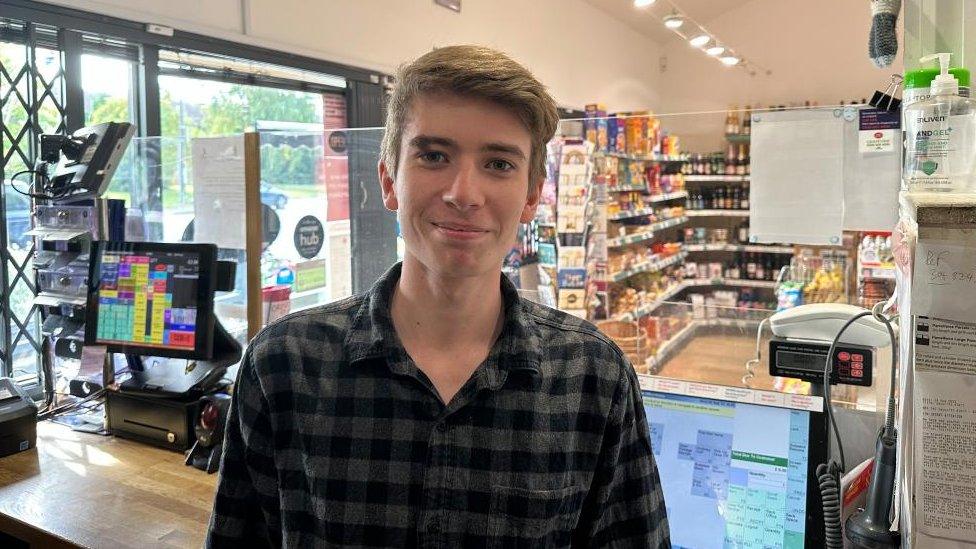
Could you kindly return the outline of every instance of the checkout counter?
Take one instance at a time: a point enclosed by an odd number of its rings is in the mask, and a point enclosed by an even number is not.
[[[0,548],[108,547],[142,549],[152,547],[186,548],[203,546],[218,477],[184,465],[182,454],[122,438],[77,432],[67,426],[42,420],[37,426],[37,448],[0,459]]]
[[[815,466],[828,459],[828,431],[821,397],[811,393],[811,384],[769,376],[769,329],[764,329],[760,339],[760,363],[747,370],[746,364],[755,358],[758,325],[771,313],[737,310],[712,311],[700,319],[677,303],[668,312],[694,326],[678,334],[681,339],[656,350],[654,369],[640,376],[643,399],[669,512],[673,544],[691,547],[722,547],[724,536],[733,536],[742,546],[823,547],[823,517]],[[15,547],[24,541],[34,546],[199,547],[205,535],[217,477],[184,465],[182,454],[127,439],[74,432],[66,426],[43,421],[38,424],[37,448],[2,459],[0,472],[0,546]],[[834,410],[849,467],[873,456],[883,413],[877,412],[875,387],[835,386]],[[883,351],[872,362],[884,361]]]

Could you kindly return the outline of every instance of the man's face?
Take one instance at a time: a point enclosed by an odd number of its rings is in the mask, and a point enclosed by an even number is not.
[[[381,162],[379,168],[385,207],[397,212],[406,249],[405,261],[417,261],[428,270],[443,275],[457,277],[478,276],[499,270],[505,256],[514,244],[519,224],[533,220],[540,193],[541,181],[529,192],[531,137],[518,118],[503,108],[488,101],[447,94],[433,94],[419,97],[413,101],[403,130],[397,174]]]

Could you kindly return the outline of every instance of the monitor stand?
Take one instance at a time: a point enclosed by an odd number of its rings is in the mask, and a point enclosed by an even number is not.
[[[187,401],[195,400],[208,393],[222,378],[228,368],[240,360],[242,353],[242,346],[225,329],[219,321],[215,321],[215,325],[212,358],[207,361],[201,361],[125,354],[131,377],[119,386],[120,392]]]

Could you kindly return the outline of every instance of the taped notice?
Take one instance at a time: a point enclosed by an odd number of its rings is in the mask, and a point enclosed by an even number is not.
[[[914,466],[917,514],[916,523],[918,530],[930,535],[953,540],[970,541],[976,538],[976,377],[934,372],[917,372],[915,377],[914,414],[918,427],[914,434]]]
[[[972,324],[928,317],[915,317],[915,366],[917,370],[938,371],[972,375],[976,375],[976,324]]]

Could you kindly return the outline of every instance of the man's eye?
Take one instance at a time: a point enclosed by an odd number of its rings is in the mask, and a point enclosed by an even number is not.
[[[446,155],[443,153],[435,151],[430,151],[422,153],[418,156],[423,162],[430,163],[441,163],[446,161],[447,159]]]
[[[496,160],[492,160],[486,165],[489,169],[497,171],[510,171],[515,170],[515,166],[510,162],[505,160],[497,159]]]

